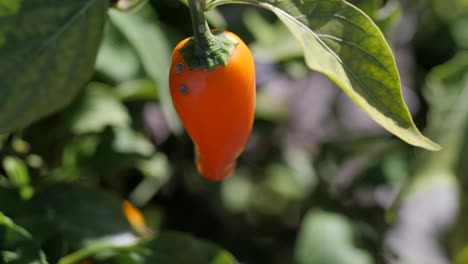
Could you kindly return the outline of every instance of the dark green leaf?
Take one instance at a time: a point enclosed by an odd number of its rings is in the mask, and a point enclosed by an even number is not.
[[[228,252],[209,242],[197,239],[185,234],[173,232],[163,232],[157,236],[157,238],[149,242],[147,248],[151,249],[151,254],[147,255],[142,263],[149,264],[157,263],[160,264],[171,264],[175,263],[180,264],[235,264],[237,263],[233,256]]]
[[[17,225],[9,218],[0,212],[0,263],[19,264],[47,264],[45,256],[38,245],[38,244],[25,229]]]
[[[0,193],[0,198],[10,199],[10,203],[16,204],[19,209],[4,207],[10,212],[10,216],[19,224],[28,230],[38,240],[42,242],[47,240],[59,234],[65,239],[68,246],[73,249],[77,249],[94,245],[96,241],[101,241],[106,239],[115,240],[124,237],[129,238],[134,237],[132,230],[125,217],[122,210],[122,202],[111,195],[107,193],[100,191],[75,185],[63,184],[58,184],[39,189],[33,198],[26,203],[21,203],[7,191],[2,190]],[[3,206],[0,202],[1,210]]]
[[[0,81],[0,133],[5,133],[27,126],[32,122],[49,114],[67,105],[75,96],[81,87],[89,78],[93,72],[95,59],[101,38],[104,25],[108,1],[102,0],[30,0],[28,1],[6,1],[15,3],[3,3],[0,7]]]
[[[27,201],[22,199],[21,198],[19,194],[16,190],[12,188],[8,188],[8,189],[0,186],[0,212],[1,212],[12,217],[13,217],[22,213],[26,211],[27,209]]]

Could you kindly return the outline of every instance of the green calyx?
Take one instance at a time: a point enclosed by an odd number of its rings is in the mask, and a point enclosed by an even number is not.
[[[220,31],[210,32],[209,30],[201,36],[199,35],[192,36],[189,41],[179,50],[190,70],[191,69],[206,69],[210,71],[220,65],[226,67],[234,51],[235,47],[238,43],[235,42],[229,39],[224,31]]]
[[[188,0],[189,5],[194,35],[179,51],[184,59],[190,70],[197,69],[206,69],[210,71],[221,65],[226,67],[233,53],[237,43],[229,39],[224,31],[219,31],[211,32],[204,15],[204,10],[205,0]]]

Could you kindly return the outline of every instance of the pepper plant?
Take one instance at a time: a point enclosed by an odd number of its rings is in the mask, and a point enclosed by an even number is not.
[[[458,175],[464,166],[459,161],[464,149],[462,134],[466,119],[464,108],[453,108],[463,96],[459,83],[465,67],[462,53],[444,65],[442,60],[427,65],[423,71],[427,83],[412,98],[422,95],[426,98],[415,118],[419,127],[427,126],[429,135],[442,144],[444,149],[420,132],[403,98],[402,81],[408,73],[397,69],[394,52],[399,46],[393,46],[398,18],[405,12],[398,1],[292,0],[193,0],[185,1],[93,0],[0,0],[0,160],[0,262],[11,263],[331,263],[378,263],[394,255],[422,262],[418,254],[408,254],[395,243],[405,225],[405,209],[415,196],[442,185],[453,191],[464,184]],[[463,263],[466,259],[466,236],[462,235],[465,199],[463,190],[457,203],[462,209],[443,228],[452,231],[445,256]],[[382,127],[360,139],[349,139],[352,133],[339,120],[357,109],[364,110],[366,122]],[[393,196],[381,204],[372,197],[375,208],[369,209],[359,203],[358,190],[378,190],[377,181],[391,187]],[[466,12],[462,11],[452,21],[434,6],[427,4],[442,25],[450,25],[458,50],[463,50],[463,34],[459,31]],[[291,95],[301,80],[313,79],[306,88],[307,110],[292,111],[301,99]],[[328,129],[316,142],[303,140],[301,127],[310,121],[317,130]],[[288,85],[282,85],[279,97],[268,80],[280,76]],[[449,136],[442,132],[438,123],[444,123],[455,132]],[[340,111],[344,105],[339,102],[353,102],[353,111]],[[315,120],[309,109],[318,114],[328,112]],[[458,114],[449,119],[447,113],[456,110]],[[356,170],[347,170],[346,164],[356,166]],[[242,22],[234,17],[242,13]],[[451,87],[449,93],[439,87]]]

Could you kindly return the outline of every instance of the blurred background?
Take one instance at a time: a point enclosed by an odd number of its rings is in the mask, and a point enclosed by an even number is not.
[[[7,215],[19,214],[22,202],[37,196],[59,206],[93,204],[89,215],[77,214],[76,218],[103,226],[114,225],[93,199],[103,193],[130,201],[144,213],[147,226],[153,230],[176,230],[210,241],[229,251],[242,263],[310,263],[319,264],[414,263],[419,264],[468,263],[468,149],[465,137],[468,127],[468,44],[468,2],[464,0],[359,0],[349,1],[363,10],[381,28],[394,53],[401,77],[404,97],[417,125],[424,133],[443,147],[442,151],[430,152],[410,146],[386,132],[375,123],[326,77],[311,71],[305,66],[301,48],[286,28],[269,12],[249,6],[225,5],[207,14],[212,28],[223,28],[235,32],[250,46],[256,62],[257,86],[256,118],[251,137],[234,174],[223,182],[210,182],[197,175],[194,163],[193,144],[174,113],[167,88],[167,79],[170,55],[175,44],[192,33],[188,8],[175,0],[151,0],[145,7],[129,15],[114,10],[110,11],[93,78],[67,108],[23,130],[1,138],[0,208]],[[92,190],[69,196],[59,192],[58,183],[80,185]],[[56,238],[44,234],[44,251],[54,252]],[[97,228],[75,233],[79,239],[96,232]],[[66,248],[73,248],[71,241]]]

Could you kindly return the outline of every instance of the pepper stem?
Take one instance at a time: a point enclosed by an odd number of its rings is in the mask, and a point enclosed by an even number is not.
[[[205,0],[189,0],[189,6],[193,29],[195,40],[200,41],[207,38],[211,33],[207,22],[205,17],[203,7],[201,2]]]
[[[238,43],[228,38],[224,31],[217,31],[211,32],[205,17],[203,6],[205,0],[189,0],[189,5],[194,35],[179,51],[190,69],[206,69],[210,71],[219,65],[227,66],[229,60],[234,51],[234,49],[237,44]]]

